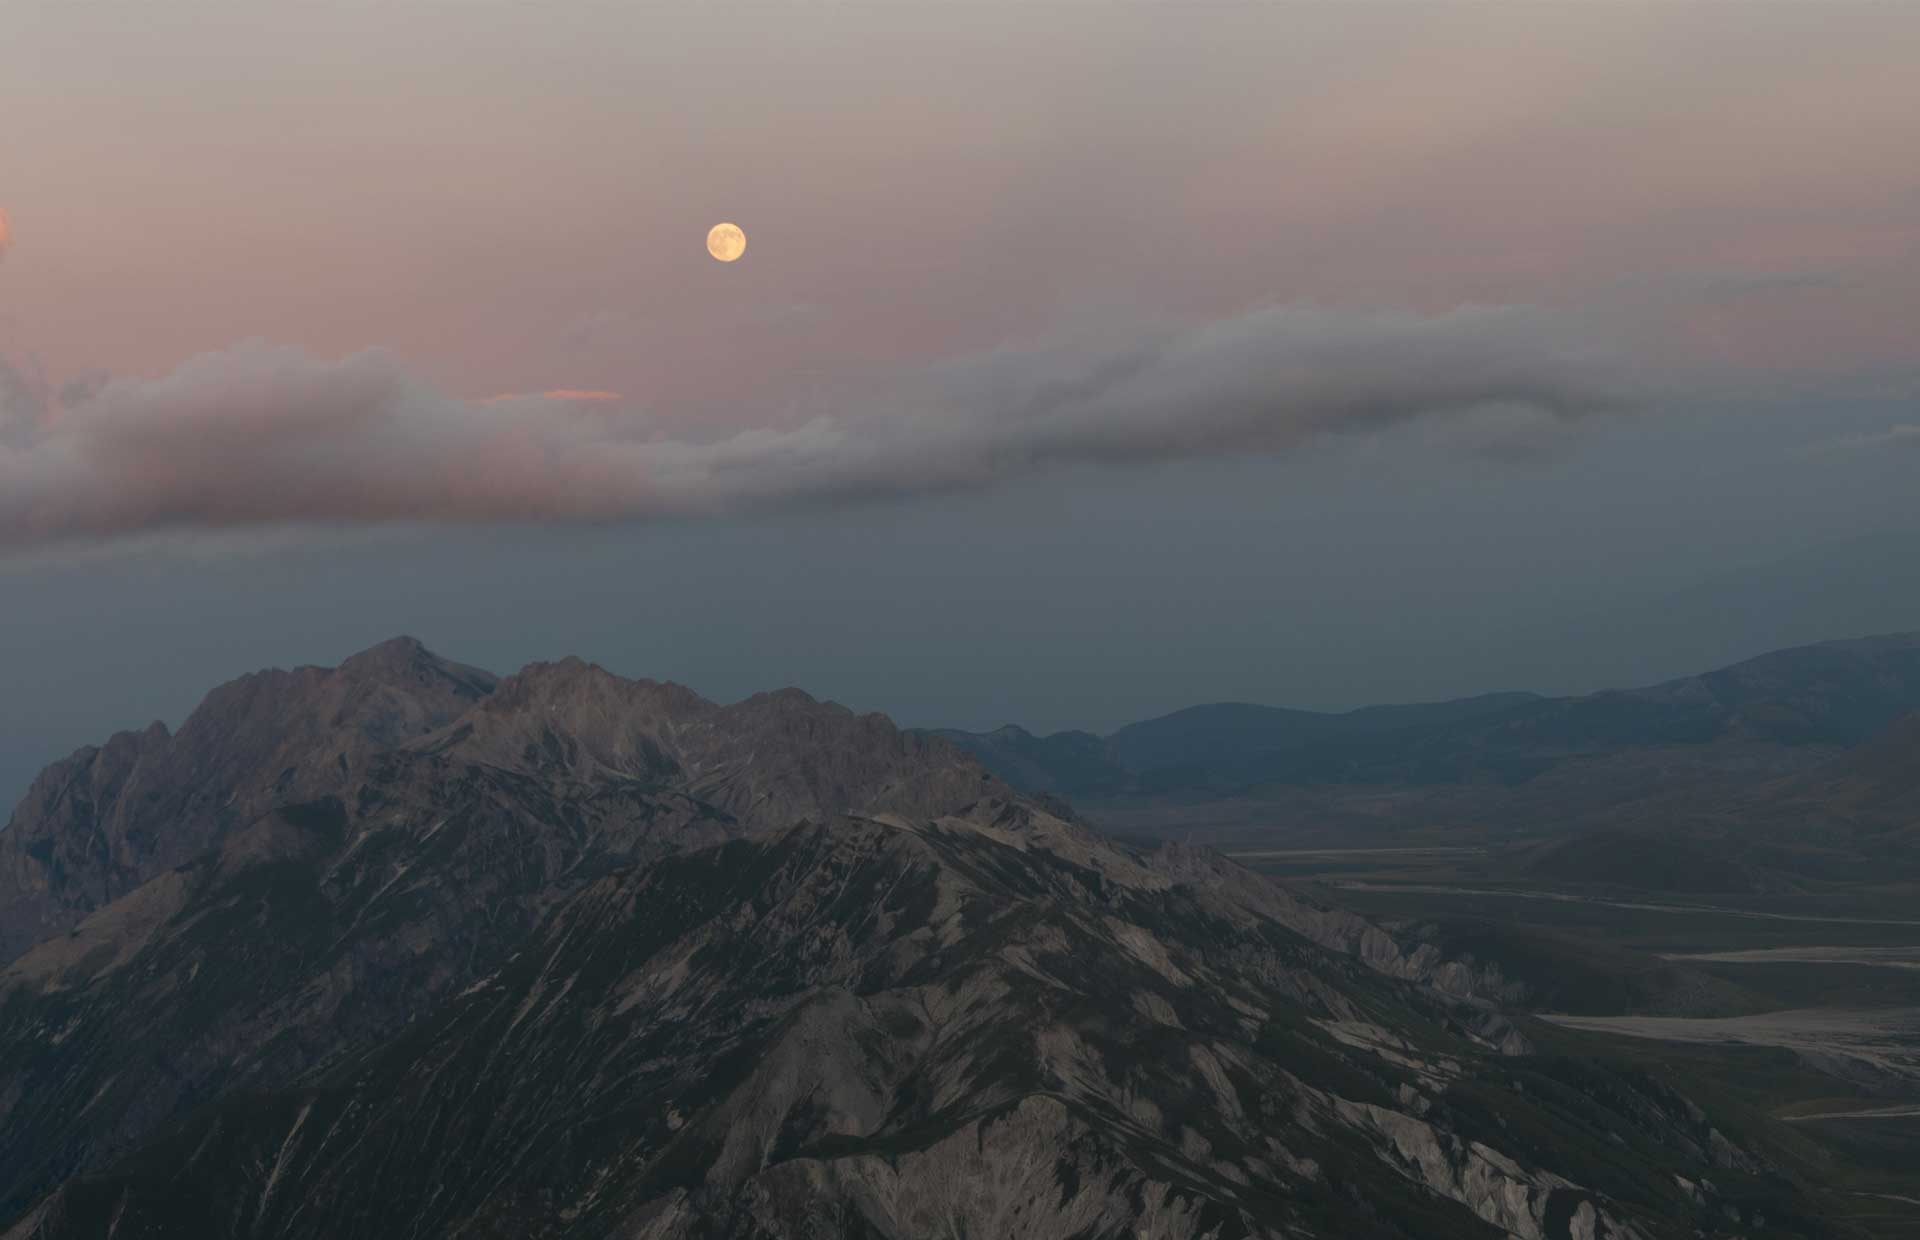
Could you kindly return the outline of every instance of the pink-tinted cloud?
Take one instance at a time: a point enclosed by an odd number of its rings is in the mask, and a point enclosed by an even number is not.
[[[891,402],[703,439],[679,436],[613,402],[553,395],[476,403],[442,395],[379,350],[323,362],[295,349],[253,342],[193,359],[159,380],[122,380],[76,390],[54,419],[31,384],[0,386],[0,545],[29,546],[168,530],[404,521],[598,521],[700,516],[985,487],[1013,477],[1070,466],[1140,466],[1179,458],[1287,451],[1313,435],[1369,432],[1424,418],[1457,421],[1479,449],[1511,456],[1542,431],[1621,402],[1611,369],[1525,308],[1463,309],[1439,315],[1349,314],[1282,305],[1185,329],[1130,333],[1095,344],[994,352],[928,369]]]
[[[553,389],[542,393],[543,398],[551,400],[593,403],[614,402],[623,399],[621,393],[602,390],[580,389]]]
[[[0,259],[4,259],[12,243],[12,232],[10,220],[5,210],[0,208]]]
[[[532,399],[565,402],[594,403],[610,403],[624,399],[621,393],[611,391],[590,389],[552,389],[537,394],[521,393],[501,393],[483,399],[481,403],[496,403]]]

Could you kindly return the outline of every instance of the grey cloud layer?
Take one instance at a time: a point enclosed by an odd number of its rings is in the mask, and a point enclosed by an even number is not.
[[[675,436],[670,421],[611,407],[535,397],[478,403],[436,393],[379,350],[328,362],[257,341],[193,359],[164,378],[79,385],[54,398],[16,374],[0,373],[0,545],[19,547],[175,529],[405,521],[591,521],[704,516],[978,487],[1037,471],[1075,465],[1135,466],[1182,458],[1286,451],[1313,435],[1369,432],[1428,417],[1466,428],[1469,446],[1499,455],[1523,454],[1539,434],[1624,401],[1612,368],[1526,310],[1466,308],[1436,316],[1343,314],[1280,306],[1182,331],[1137,332],[1124,343],[997,353],[939,367],[887,405],[704,440]]]

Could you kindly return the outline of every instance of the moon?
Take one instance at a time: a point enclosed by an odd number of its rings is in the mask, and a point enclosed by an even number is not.
[[[712,257],[721,262],[730,263],[739,259],[744,253],[746,246],[745,234],[739,226],[730,222],[722,222],[712,227],[707,236],[707,248]]]

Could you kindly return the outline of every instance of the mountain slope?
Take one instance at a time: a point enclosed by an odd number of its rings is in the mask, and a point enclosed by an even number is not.
[[[269,1088],[376,1043],[501,962],[558,902],[618,864],[854,809],[937,814],[1006,789],[948,747],[790,691],[721,708],[675,686],[625,680],[578,661],[529,667],[435,730],[416,735],[414,714],[374,731],[369,710],[316,710],[312,701],[390,702],[384,681],[368,691],[352,660],[338,672],[302,672],[307,699],[276,689],[273,718],[313,728],[303,748],[297,726],[237,735],[231,752],[201,742],[228,702],[259,700],[249,681],[215,692],[182,735],[197,743],[150,753],[140,776],[153,786],[192,790],[197,772],[221,774],[168,823],[162,800],[140,821],[152,832],[151,859],[198,850],[11,962],[0,980],[0,1213],[138,1141],[160,1120],[232,1088]],[[93,839],[99,817],[47,817],[32,820],[61,857]],[[216,814],[199,811],[223,787]],[[412,663],[438,663],[416,648]]]
[[[1920,715],[1912,715],[1856,746],[1794,774],[1773,777],[1764,768],[1742,779],[1727,778],[1705,785],[1684,780],[1652,788],[1620,805],[1599,804],[1565,817],[1572,830],[1528,852],[1523,872],[1558,883],[1706,893],[1788,890],[1808,884],[1885,882],[1920,873]]]
[[[1205,854],[1133,856],[1040,811],[1001,802],[923,822],[892,816],[801,827],[673,856],[604,877],[566,901],[511,959],[396,1039],[304,1085],[216,1104],[108,1174],[68,1183],[9,1234],[48,1237],[94,1235],[110,1220],[126,1234],[260,1235],[813,1236],[1613,1236],[1690,1234],[1697,1210],[1668,1169],[1780,1194],[1758,1162],[1667,1089],[1593,1067],[1499,1052],[1525,1049],[1488,1004],[1404,980],[1307,939],[1275,917],[1321,918]],[[1530,1088],[1489,1104],[1520,1072]]]
[[[1013,724],[980,734],[945,728],[932,733],[968,752],[1010,784],[1028,793],[1097,796],[1123,794],[1133,786],[1135,775],[1121,763],[1106,740],[1086,731],[1065,731],[1039,737]]]
[[[400,638],[364,652],[333,669],[309,667],[251,674],[212,691],[175,735],[158,723],[139,733],[123,733],[52,766],[35,781],[0,838],[0,957],[10,958],[35,941],[68,930],[88,913],[213,844],[223,831],[247,823],[270,807],[336,793],[372,755],[442,727],[493,690],[493,675],[438,658],[412,639]]]
[[[146,824],[145,881],[55,908],[78,919],[0,970],[0,1226],[8,1237],[533,1235],[596,1237],[1003,1236],[1680,1236],[1762,1209],[1787,1234],[1820,1235],[1819,1198],[1773,1150],[1780,1134],[1751,1116],[1712,1117],[1645,1073],[1537,1052],[1531,1025],[1501,1009],[1505,979],[1288,892],[1202,849],[1125,849],[1046,804],[1025,800],[949,745],[787,690],[720,707],[676,686],[623,679],[576,660],[534,665],[497,683],[401,642],[335,670],[276,674],[211,694],[190,746],[162,734],[87,811],[31,819],[56,856],[81,856],[103,822]]]
[[[1904,717],[1868,743],[1795,780],[1781,790],[1781,800],[1791,803],[1817,802],[1839,812],[1897,823],[1920,825],[1920,712]]]
[[[1122,728],[1109,739],[1116,757],[1129,768],[1142,771],[1217,763],[1232,764],[1331,739],[1375,736],[1461,723],[1500,714],[1541,700],[1534,694],[1498,693],[1439,703],[1375,706],[1334,715],[1235,703],[1198,706]]]
[[[1123,728],[1103,740],[1080,732],[1038,738],[1012,727],[989,733],[942,732],[1018,788],[1074,796],[1155,795],[1220,796],[1272,785],[1432,786],[1468,783],[1521,784],[1559,768],[1655,753],[1685,754],[1691,761],[1773,762],[1779,770],[1792,769],[1792,750],[1857,746],[1920,705],[1920,633],[1825,643],[1768,654],[1716,671],[1645,688],[1552,699],[1523,694],[1498,694],[1428,705],[1376,707],[1336,715],[1239,704],[1200,706]]]

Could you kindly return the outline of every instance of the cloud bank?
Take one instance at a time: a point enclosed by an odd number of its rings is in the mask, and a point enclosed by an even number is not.
[[[1036,472],[1076,466],[1138,467],[1187,458],[1283,453],[1318,435],[1368,433],[1423,419],[1447,419],[1468,429],[1470,445],[1497,455],[1524,455],[1530,438],[1626,401],[1613,368],[1535,313],[1515,308],[1465,308],[1438,315],[1340,313],[1278,306],[1183,330],[1136,332],[1117,343],[1000,352],[939,366],[884,403],[703,440],[612,400],[584,400],[572,391],[472,402],[434,391],[381,350],[324,362],[295,349],[256,342],[194,358],[163,378],[70,385],[55,395],[11,372],[0,373],[0,546],[19,548],[171,530],[248,528],[303,523],[458,522],[590,522],[712,516],[980,488]]]
[[[1818,456],[1839,453],[1856,453],[1864,451],[1877,451],[1910,445],[1920,448],[1920,424],[1903,423],[1894,425],[1881,432],[1851,435],[1828,440],[1814,445],[1807,451]]]

